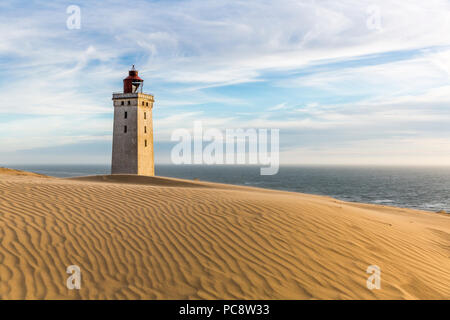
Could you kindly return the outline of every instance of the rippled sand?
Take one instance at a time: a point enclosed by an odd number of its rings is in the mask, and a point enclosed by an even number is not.
[[[325,197],[193,181],[121,175],[89,177],[74,179],[52,178],[0,169],[0,299],[418,299],[450,299],[450,215],[371,205],[348,203]],[[366,269],[370,264],[381,267],[381,290],[369,290],[366,286]],[[66,286],[68,265],[78,265],[81,269],[81,290],[69,290]]]

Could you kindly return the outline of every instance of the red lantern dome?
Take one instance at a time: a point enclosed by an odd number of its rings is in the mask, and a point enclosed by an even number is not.
[[[142,94],[143,84],[144,80],[142,79],[138,76],[138,72],[133,65],[131,70],[129,72],[129,76],[123,80],[124,88],[124,93],[134,93],[141,92]]]

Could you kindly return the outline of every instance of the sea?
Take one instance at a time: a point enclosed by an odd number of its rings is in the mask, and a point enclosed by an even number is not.
[[[255,166],[185,165],[155,165],[155,171],[158,176],[172,177],[186,179],[196,179],[206,181],[248,186],[329,196],[346,201],[368,203],[433,211],[444,210],[450,213],[450,167],[405,167],[365,166],[281,166],[277,175],[269,176],[260,175],[260,168]],[[58,177],[68,177],[110,174],[110,165],[8,165],[8,167]]]

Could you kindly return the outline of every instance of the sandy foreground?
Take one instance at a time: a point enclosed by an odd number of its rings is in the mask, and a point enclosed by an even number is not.
[[[86,177],[69,179],[53,178],[0,168],[0,299],[450,299],[450,215],[373,205],[349,203],[326,197],[184,180],[123,175]],[[68,265],[78,265],[81,269],[81,290],[69,290],[66,286]],[[381,290],[369,290],[366,286],[368,265],[378,265],[381,269]]]

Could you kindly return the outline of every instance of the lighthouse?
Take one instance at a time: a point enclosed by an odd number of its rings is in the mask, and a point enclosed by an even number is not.
[[[133,66],[128,75],[123,81],[123,93],[113,93],[114,116],[112,157],[111,174],[133,174],[150,176],[154,176],[154,160],[153,137],[152,112],[154,97],[150,94],[143,93],[144,80],[138,76],[138,71]]]

